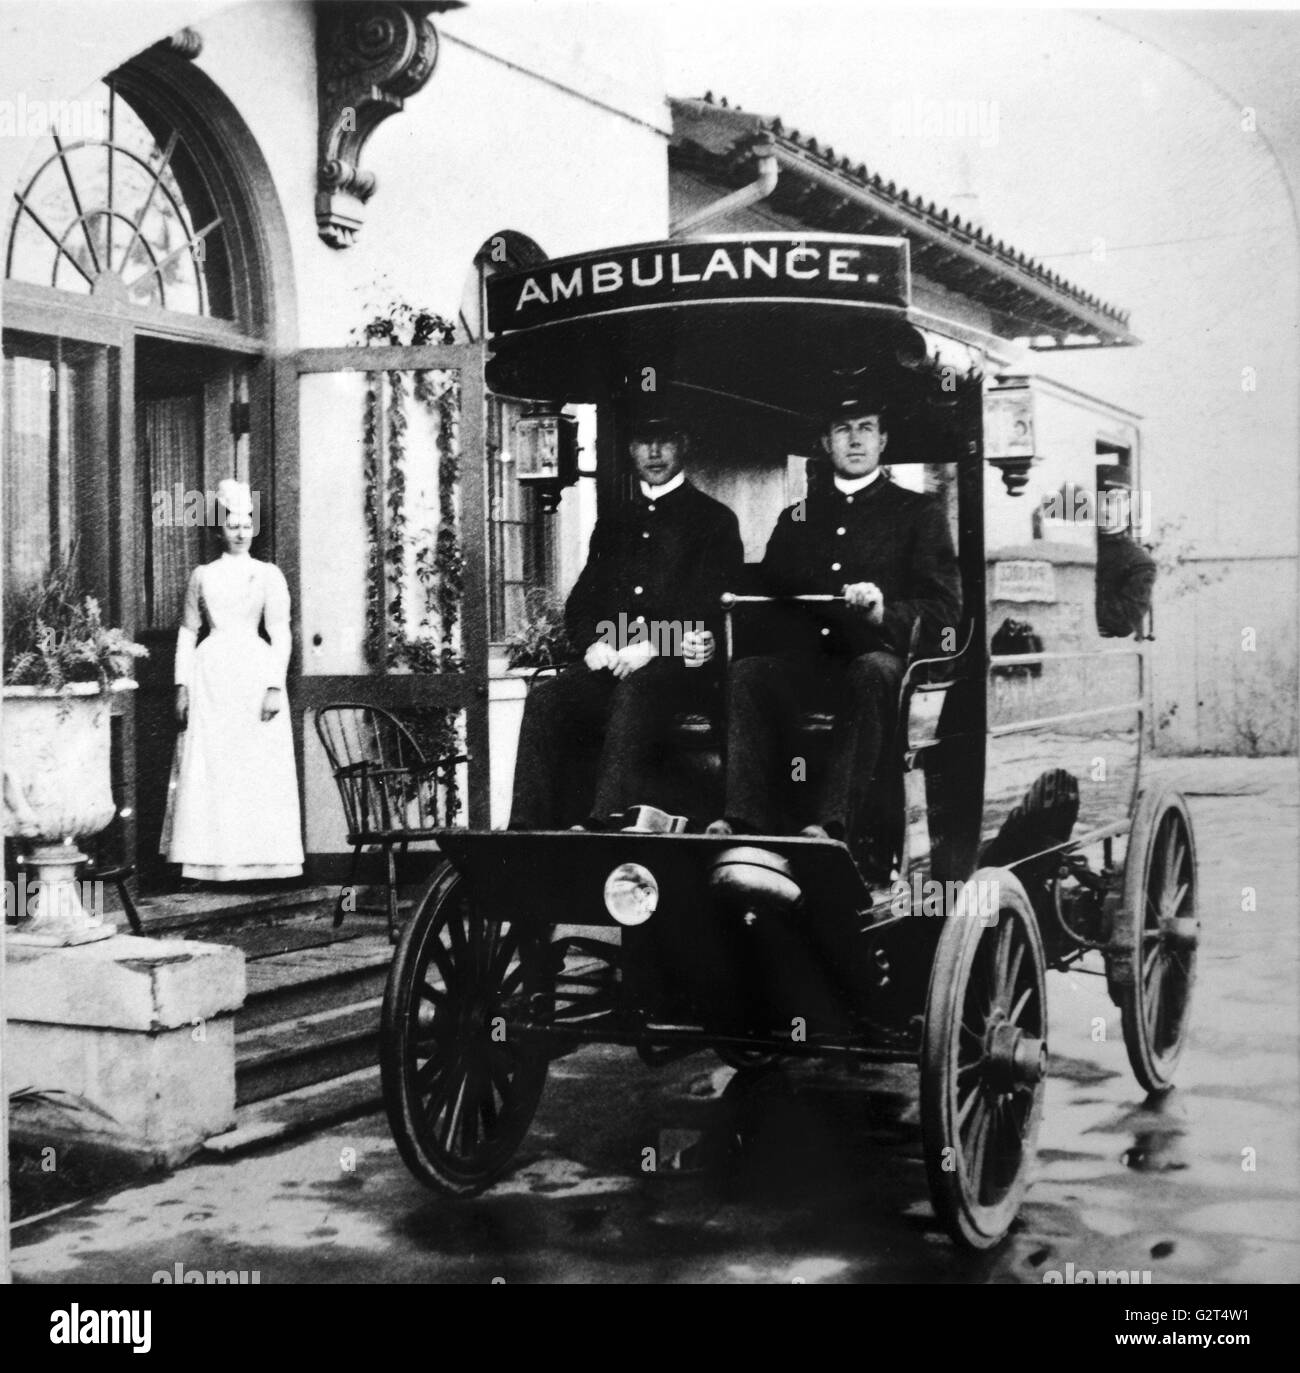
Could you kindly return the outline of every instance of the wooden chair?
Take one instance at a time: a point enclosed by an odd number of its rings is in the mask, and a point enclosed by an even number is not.
[[[325,706],[316,713],[315,727],[328,759],[341,797],[353,858],[348,883],[341,889],[334,918],[335,927],[342,923],[346,898],[354,889],[362,851],[367,847],[381,848],[386,856],[386,905],[352,908],[387,912],[390,940],[397,941],[399,921],[395,848],[405,853],[410,842],[431,840],[450,823],[447,804],[447,780],[451,770],[468,759],[466,754],[452,755],[429,762],[408,728],[390,712],[376,706],[344,702]]]

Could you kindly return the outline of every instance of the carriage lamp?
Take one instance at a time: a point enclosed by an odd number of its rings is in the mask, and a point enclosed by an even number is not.
[[[1005,383],[985,392],[983,411],[984,453],[986,460],[1000,471],[1005,489],[1012,496],[1020,495],[1027,484],[1031,467],[1039,458],[1036,452],[1034,394],[1027,378],[1007,378]]]
[[[558,504],[563,488],[576,482],[578,475],[578,421],[553,405],[532,405],[515,424],[515,459],[517,480],[538,490],[546,510],[553,511]]]
[[[658,884],[652,873],[642,865],[630,862],[621,864],[609,874],[604,887],[604,901],[607,911],[615,921],[624,926],[638,926],[649,920],[657,908],[659,896]]]

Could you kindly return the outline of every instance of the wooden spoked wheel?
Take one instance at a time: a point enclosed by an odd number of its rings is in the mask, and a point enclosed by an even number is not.
[[[967,1248],[987,1249],[1004,1238],[1021,1204],[1034,1156],[1047,1076],[1045,960],[1035,913],[1021,883],[1008,869],[981,869],[962,891],[940,936],[927,997],[921,1064],[921,1115],[926,1168],[936,1214],[954,1240]]]
[[[1111,981],[1121,1013],[1126,1052],[1138,1082],[1148,1093],[1163,1093],[1172,1086],[1174,1071],[1184,1045],[1198,951],[1197,864],[1190,815],[1183,797],[1174,791],[1143,794],[1131,830],[1124,872],[1124,907],[1107,952]]]
[[[549,1059],[544,1041],[520,1030],[546,1017],[553,991],[545,940],[514,922],[486,918],[478,911],[463,877],[444,865],[423,890],[395,953],[384,998],[381,1039],[381,1071],[386,1111],[400,1154],[417,1179],[438,1191],[467,1196],[484,1189],[503,1172],[528,1131],[545,1083]]]

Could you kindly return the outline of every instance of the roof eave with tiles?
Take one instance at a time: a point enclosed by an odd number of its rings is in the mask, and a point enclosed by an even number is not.
[[[1112,307],[976,225],[897,184],[784,125],[779,117],[760,116],[712,99],[711,94],[702,99],[671,99],[674,127],[670,155],[673,166],[702,173],[726,186],[741,186],[754,179],[754,148],[769,142],[777,154],[782,174],[768,203],[773,210],[810,228],[831,232],[902,235],[910,240],[913,270],[930,281],[984,305],[992,314],[998,335],[1010,338],[1029,337],[1038,346],[1106,346],[1138,343],[1128,326],[1129,313]]]

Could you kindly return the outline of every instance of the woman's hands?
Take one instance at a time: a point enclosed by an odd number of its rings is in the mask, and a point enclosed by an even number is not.
[[[260,715],[262,722],[268,722],[276,717],[283,708],[283,689],[277,686],[267,688],[264,694]],[[189,705],[188,688],[180,684],[176,689],[174,708],[174,716],[179,729],[183,731],[187,730]]]

